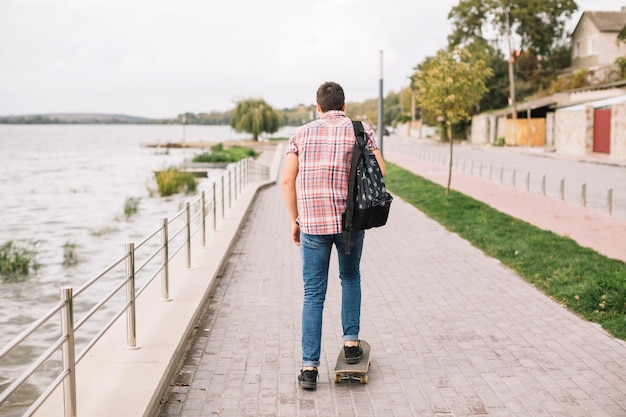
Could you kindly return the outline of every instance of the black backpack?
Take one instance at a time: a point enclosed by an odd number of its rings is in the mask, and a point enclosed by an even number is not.
[[[367,145],[366,134],[360,121],[353,121],[356,140],[354,148],[348,187],[347,207],[342,217],[346,255],[350,253],[350,230],[362,230],[385,225],[387,221],[391,204],[393,197],[387,192],[381,170],[375,156],[369,149]]]

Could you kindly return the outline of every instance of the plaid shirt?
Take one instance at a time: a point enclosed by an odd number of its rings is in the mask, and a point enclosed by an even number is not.
[[[289,139],[287,153],[298,155],[299,173],[296,187],[298,214],[298,219],[302,233],[316,235],[328,235],[342,232],[342,216],[346,207],[348,182],[355,138],[352,122],[343,111],[332,110],[324,113],[320,119],[309,123],[296,130]],[[369,146],[371,150],[378,149],[374,136],[374,130],[364,122],[364,130],[369,136]]]

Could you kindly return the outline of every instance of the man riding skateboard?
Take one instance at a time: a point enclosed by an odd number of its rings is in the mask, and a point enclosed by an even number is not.
[[[353,150],[356,139],[352,122],[345,114],[345,95],[342,87],[334,82],[326,82],[318,88],[316,98],[320,118],[297,129],[289,139],[285,161],[283,180],[283,193],[291,224],[291,239],[300,248],[303,269],[304,297],[302,316],[302,367],[298,380],[303,389],[315,390],[320,362],[322,323],[322,313],[327,289],[329,265],[333,244],[337,251],[342,291],[342,318],[345,361],[356,365],[361,359],[364,351],[359,344],[361,295],[360,262],[365,231],[361,230],[351,230],[349,255],[345,254],[342,216],[346,207],[349,175]],[[375,141],[370,139],[368,145],[375,155],[384,176],[385,166],[380,151]],[[364,130],[370,138],[376,137],[373,130],[368,124],[363,123]]]

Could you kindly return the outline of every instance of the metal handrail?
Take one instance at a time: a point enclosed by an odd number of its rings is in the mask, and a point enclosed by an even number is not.
[[[64,302],[59,302],[46,313],[24,330],[0,351],[0,358],[5,357],[23,341],[43,325],[53,316],[66,306]],[[35,371],[50,355],[45,355],[51,350],[50,349],[40,356],[34,363],[0,394],[0,404],[4,402],[26,379],[32,375]],[[59,344],[59,338],[52,347],[58,348]]]
[[[73,303],[72,288],[61,287],[61,301],[16,337],[0,351],[0,359],[8,354],[30,335],[39,328],[58,312],[62,312],[61,325],[62,335],[6,388],[0,395],[0,405],[27,381],[61,346],[63,352],[63,369],[57,377],[26,411],[24,415],[32,415],[62,381],[64,386],[65,417],[76,417],[75,367],[77,362],[74,355],[74,348]]]
[[[269,169],[248,158],[235,164],[231,164],[218,180],[212,184],[208,199],[204,191],[193,202],[187,202],[185,208],[177,213],[170,219],[164,218],[161,226],[151,233],[138,244],[128,243],[124,255],[112,263],[102,272],[80,286],[75,293],[72,288],[61,288],[61,301],[25,329],[0,350],[0,360],[8,355],[34,333],[41,328],[56,314],[62,313],[61,327],[63,332],[60,337],[7,387],[0,394],[0,405],[10,398],[59,348],[63,349],[63,367],[53,380],[25,411],[23,416],[29,416],[36,412],[43,403],[59,385],[63,382],[64,406],[64,417],[76,417],[75,367],[80,361],[121,316],[126,312],[127,318],[127,348],[136,348],[135,330],[135,317],[136,299],[161,273],[161,299],[169,302],[169,263],[181,249],[187,248],[187,268],[191,267],[192,237],[202,230],[202,245],[205,246],[206,224],[207,217],[212,217],[212,230],[216,231],[218,206],[221,205],[221,218],[225,217],[227,198],[229,211],[232,207],[232,197],[236,200],[255,176],[257,180],[266,180],[269,176]],[[105,280],[112,272],[123,264],[127,265],[124,278],[111,289],[74,324],[74,299],[98,282]],[[76,342],[74,333],[82,327],[125,287],[127,300],[115,311],[107,322],[85,345],[79,354],[75,355]],[[153,252],[149,253],[144,261],[138,267],[136,263],[136,252],[160,235],[162,241]],[[136,276],[148,268],[160,254],[161,258],[154,272],[136,289]],[[169,229],[172,223],[184,220],[183,225],[172,234]],[[172,251],[171,244],[183,235],[185,237],[179,247]],[[221,187],[221,193],[216,192]],[[193,216],[190,212],[194,208]]]
[[[596,198],[592,200],[589,194],[591,190],[587,183],[582,183],[569,179],[567,189],[571,190],[566,198],[566,178],[551,178],[551,191],[547,192],[546,183],[548,179],[546,173],[526,171],[525,181],[517,181],[518,176],[523,176],[524,172],[501,164],[484,163],[468,158],[453,156],[451,165],[449,153],[441,148],[434,150],[428,147],[420,147],[415,141],[399,139],[388,141],[389,150],[435,165],[444,166],[451,166],[457,172],[467,174],[492,181],[497,181],[501,184],[515,188],[524,189],[528,192],[534,192],[550,198],[566,201],[601,212],[618,217],[625,217],[626,197],[622,194],[619,202],[614,201],[614,188],[594,188]],[[535,184],[531,188],[531,173]],[[620,209],[620,213],[615,213],[616,208]]]

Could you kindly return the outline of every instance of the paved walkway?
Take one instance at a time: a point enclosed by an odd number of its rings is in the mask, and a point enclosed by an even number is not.
[[[500,264],[399,199],[395,199],[388,225],[367,232],[362,266],[363,288],[362,337],[373,345],[373,361],[368,384],[332,382],[332,368],[341,343],[339,278],[330,281],[325,311],[321,366],[317,392],[302,391],[295,382],[300,360],[300,314],[302,298],[301,269],[298,249],[290,243],[287,217],[279,184],[263,191],[259,195],[188,350],[181,369],[163,401],[159,416],[525,416],[626,416],[626,343],[609,336],[597,325],[581,320]],[[416,170],[432,171],[434,167],[416,168],[420,163],[387,153],[386,158]],[[519,197],[513,188],[495,193],[511,192],[505,200]],[[331,277],[337,277],[337,267],[331,262]],[[453,184],[462,185],[459,175]]]

